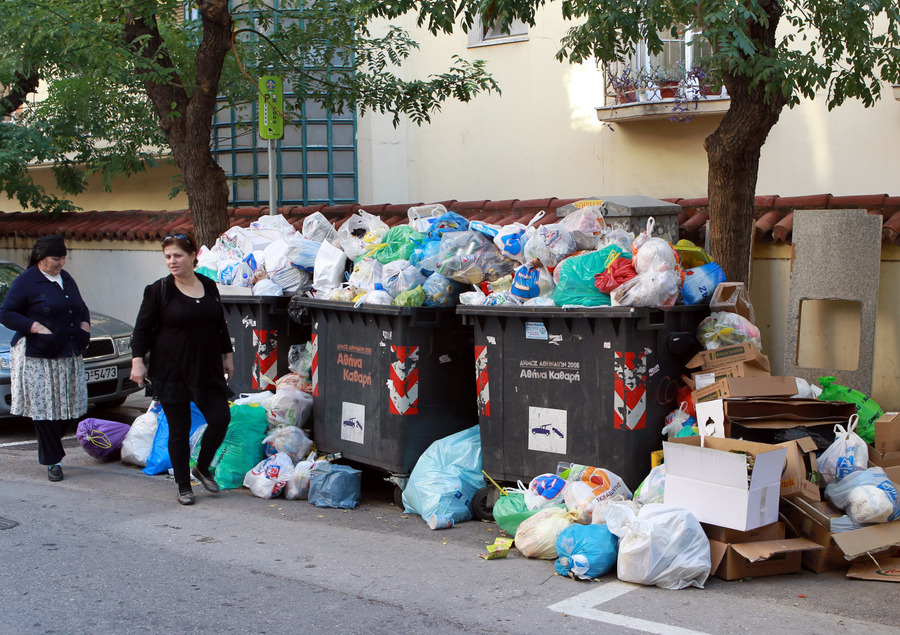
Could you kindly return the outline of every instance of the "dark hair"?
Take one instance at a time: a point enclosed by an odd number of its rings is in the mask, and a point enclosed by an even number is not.
[[[66,257],[67,251],[64,240],[60,235],[54,234],[41,237],[36,240],[31,252],[28,264],[29,268],[35,265],[46,257]]]
[[[174,245],[178,247],[189,254],[193,253],[196,254],[198,250],[195,240],[190,234],[184,233],[174,233],[166,236],[162,242],[162,248],[164,249],[169,246]],[[193,263],[195,267],[198,263],[196,256]]]

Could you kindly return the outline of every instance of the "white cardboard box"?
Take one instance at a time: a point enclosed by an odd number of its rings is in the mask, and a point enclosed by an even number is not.
[[[701,522],[742,531],[746,531],[778,521],[778,516],[782,469],[786,459],[786,448],[725,438],[705,437],[685,437],[663,443],[666,467],[665,504],[686,508]],[[754,466],[748,483],[748,456],[731,450],[750,453],[754,458]],[[699,447],[702,441],[706,447]]]

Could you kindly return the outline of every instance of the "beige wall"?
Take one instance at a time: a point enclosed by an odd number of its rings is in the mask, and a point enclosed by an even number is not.
[[[55,186],[52,171],[49,167],[33,168],[32,173],[36,183],[45,187],[48,191],[72,200],[79,207],[86,211],[129,210],[182,210],[188,208],[187,196],[182,192],[174,198],[169,199],[169,194],[176,182],[172,178],[180,174],[180,170],[172,163],[164,159],[154,168],[149,168],[146,172],[138,174],[129,179],[120,179],[113,182],[110,193],[103,190],[102,179],[99,175],[93,175],[89,181],[89,186],[84,194],[74,197],[61,194]],[[21,211],[18,201],[0,198],[0,208],[4,211]]]
[[[386,118],[367,117],[360,124],[360,175],[376,174],[359,189],[362,203],[479,199],[566,197],[597,195],[643,194],[659,198],[706,196],[707,171],[703,140],[714,129],[722,115],[697,118],[687,123],[661,121],[617,123],[612,131],[597,120],[595,107],[603,104],[601,73],[590,65],[574,66],[553,59],[565,27],[556,2],[538,13],[538,26],[531,30],[529,41],[466,49],[467,37],[463,32],[436,38],[422,31],[417,36],[423,50],[410,65],[410,75],[423,76],[446,67],[452,54],[488,61],[488,68],[500,84],[503,95],[479,96],[467,105],[448,101],[427,126],[406,125],[395,131]],[[900,136],[900,103],[887,86],[882,100],[869,110],[854,102],[828,113],[823,96],[784,112],[763,148],[757,193],[787,196],[826,193],[841,195],[876,193],[900,194],[900,154],[888,151]]]

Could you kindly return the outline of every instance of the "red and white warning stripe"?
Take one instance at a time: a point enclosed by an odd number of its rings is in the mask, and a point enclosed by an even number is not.
[[[418,346],[405,347],[392,345],[391,349],[397,360],[390,365],[390,378],[387,383],[390,397],[389,410],[391,414],[404,415],[418,414]]]
[[[615,393],[614,404],[614,428],[620,430],[623,426],[630,430],[642,429],[646,428],[646,387],[647,383],[646,358],[647,351],[640,353],[615,351],[614,355],[615,373],[614,389]]]
[[[319,396],[318,387],[318,349],[317,334],[313,333],[311,336],[311,345],[313,356],[312,355],[311,373],[312,395],[315,396]]]
[[[487,352],[487,347],[475,345],[475,363],[477,403],[479,414],[490,418],[490,400]]]
[[[269,330],[253,329],[253,344],[256,349],[251,381],[252,389],[263,390],[274,385],[277,377],[277,330]]]

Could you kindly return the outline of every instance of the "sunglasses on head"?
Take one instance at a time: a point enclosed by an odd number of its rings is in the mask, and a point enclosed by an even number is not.
[[[182,233],[179,233],[175,234],[171,234],[167,235],[164,239],[164,241],[167,241],[173,239],[179,239],[188,241],[190,240],[188,236]]]

